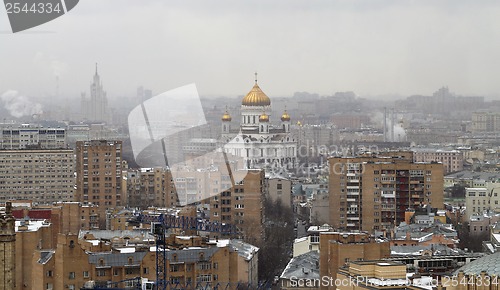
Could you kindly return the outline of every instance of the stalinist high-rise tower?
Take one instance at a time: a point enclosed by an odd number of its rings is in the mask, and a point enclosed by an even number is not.
[[[96,68],[92,83],[90,86],[90,99],[85,96],[85,94],[82,94],[81,99],[81,111],[83,119],[92,122],[109,122],[110,120],[108,104],[106,93],[103,88],[102,82],[97,70],[97,63]]]
[[[0,289],[15,289],[15,220],[12,214],[12,210],[11,203],[7,201],[6,206],[5,213],[0,214]]]

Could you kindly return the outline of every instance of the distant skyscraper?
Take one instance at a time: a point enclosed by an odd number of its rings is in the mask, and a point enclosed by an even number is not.
[[[152,97],[152,90],[144,88],[143,86],[139,86],[137,89],[137,94],[138,100],[142,102]]]
[[[109,113],[108,103],[106,93],[103,89],[102,83],[99,75],[97,69],[97,63],[96,65],[96,69],[92,84],[90,86],[90,99],[86,98],[85,93],[82,93],[81,102],[81,111],[83,119],[93,122],[109,122],[110,118]]]

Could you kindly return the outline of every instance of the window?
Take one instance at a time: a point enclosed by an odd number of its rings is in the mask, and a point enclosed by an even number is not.
[[[213,264],[213,269],[218,269],[218,264],[219,263],[215,262]]]
[[[89,276],[89,272],[87,271],[83,271],[83,276],[84,278],[88,278]]]
[[[69,286],[68,284],[68,289],[71,290],[75,290],[75,285],[71,284]]]
[[[277,184],[277,189],[282,189],[282,184]]]
[[[75,272],[69,272],[69,279],[75,279]]]
[[[198,270],[207,270],[211,269],[211,263],[204,262],[200,262],[199,264],[198,262]]]
[[[52,270],[48,270],[46,273],[47,278],[48,277],[52,277],[53,275],[53,271]]]
[[[143,268],[143,274],[149,274],[149,268]]]
[[[102,269],[96,271],[96,275],[99,277],[106,276],[106,270]]]
[[[53,288],[53,284],[51,283],[47,283],[46,286],[46,290],[52,290]]]
[[[199,275],[196,280],[198,281],[196,282],[211,282],[211,280],[212,276],[210,275]]]

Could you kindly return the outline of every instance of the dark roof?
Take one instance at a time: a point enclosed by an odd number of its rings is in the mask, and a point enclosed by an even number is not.
[[[106,252],[102,253],[93,253],[89,254],[88,259],[89,263],[94,264],[98,267],[102,266],[107,267],[117,266],[132,265],[140,265],[143,259],[147,252],[122,253],[117,253]],[[129,258],[132,258],[132,263],[129,262]],[[102,259],[103,263],[98,262]]]

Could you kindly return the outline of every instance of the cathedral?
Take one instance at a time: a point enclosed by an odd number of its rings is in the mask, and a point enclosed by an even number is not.
[[[278,171],[295,168],[297,160],[297,143],[290,131],[291,118],[285,109],[281,117],[281,121],[279,126],[273,126],[270,124],[271,102],[270,98],[262,91],[257,82],[256,77],[254,86],[250,91],[242,100],[240,126],[236,130],[232,130],[231,125],[232,118],[227,110],[222,117],[222,133],[221,141],[224,145],[224,152],[243,158],[245,169],[265,168],[275,172]]]

